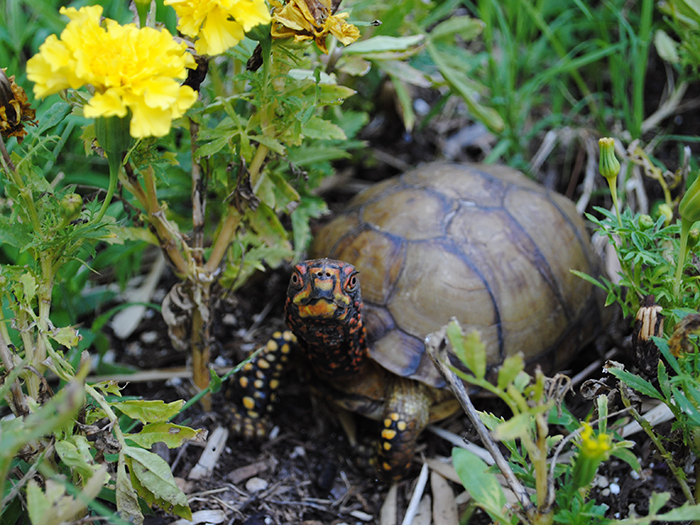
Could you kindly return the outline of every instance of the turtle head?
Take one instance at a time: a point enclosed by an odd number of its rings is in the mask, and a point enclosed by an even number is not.
[[[367,353],[365,333],[361,317],[362,304],[358,272],[353,265],[342,261],[327,259],[317,259],[303,262],[297,265],[290,279],[285,307],[285,315],[287,323],[298,339],[312,361],[318,369],[336,372],[356,370],[362,359]]]

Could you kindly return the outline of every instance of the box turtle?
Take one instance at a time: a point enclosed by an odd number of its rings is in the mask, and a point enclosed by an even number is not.
[[[318,379],[312,387],[340,407],[380,421],[373,463],[382,478],[401,478],[410,464],[418,435],[429,422],[448,416],[457,408],[425,349],[424,338],[455,316],[466,331],[478,329],[487,348],[490,366],[498,366],[507,355],[522,352],[530,365],[539,364],[548,372],[564,365],[602,327],[601,304],[590,283],[570,273],[570,268],[596,275],[598,267],[583,223],[572,202],[507,167],[432,163],[373,186],[354,198],[347,209],[319,231],[309,253],[316,258],[297,265],[291,277],[285,307],[286,321],[293,333],[276,333],[264,352],[245,367],[234,388],[245,409],[235,413],[233,428],[240,434],[263,434],[265,418],[282,370],[296,342]]]

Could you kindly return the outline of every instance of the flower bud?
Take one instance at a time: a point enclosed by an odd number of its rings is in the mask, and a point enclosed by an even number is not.
[[[686,191],[679,205],[679,213],[682,219],[692,223],[700,220],[700,177],[699,175]]]
[[[79,194],[71,193],[63,196],[60,202],[60,214],[65,223],[69,223],[79,217],[82,210],[83,202],[82,198]]]
[[[615,143],[613,138],[606,137],[599,139],[599,147],[600,151],[599,164],[599,170],[602,176],[603,176],[607,179],[612,179],[616,178],[620,171],[620,164],[615,155]]]
[[[667,204],[666,205],[665,203],[658,206],[658,210],[659,214],[664,216],[664,221],[667,225],[670,224],[673,219],[673,211],[671,207]]]
[[[592,427],[587,423],[582,424],[584,428],[581,434],[581,441],[578,454],[575,460],[573,474],[573,481],[576,488],[583,488],[588,487],[593,480],[601,462],[608,459],[612,449],[611,438],[609,434],[600,433],[595,437]]]
[[[646,231],[654,227],[655,223],[652,217],[646,214],[639,215],[638,224],[641,231]]]

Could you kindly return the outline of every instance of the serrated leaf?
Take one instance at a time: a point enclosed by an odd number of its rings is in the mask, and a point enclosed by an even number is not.
[[[346,151],[338,147],[330,147],[325,146],[321,147],[289,148],[288,157],[293,164],[304,167],[313,165],[320,162],[349,158],[351,155]]]
[[[31,302],[34,298],[36,294],[37,287],[36,280],[32,274],[28,273],[25,273],[20,277],[20,281],[22,285],[22,288],[26,302]]]
[[[298,256],[305,251],[312,238],[311,229],[308,222],[312,218],[318,218],[328,213],[328,207],[323,199],[305,196],[301,200],[299,204],[291,214],[292,228],[294,241],[295,253]]]
[[[191,519],[191,513],[186,496],[176,484],[169,465],[158,455],[136,447],[126,446],[124,451],[130,471],[132,484],[138,494],[150,504],[156,504],[168,511],[187,519]]]
[[[180,410],[185,403],[183,399],[166,404],[163,400],[126,400],[122,401],[113,402],[112,406],[133,419],[146,423],[166,422],[179,413]]]
[[[498,374],[497,385],[500,390],[504,390],[508,384],[510,384],[524,368],[524,359],[522,354],[520,353],[507,357],[499,369]]]
[[[318,84],[319,92],[318,102],[322,105],[338,105],[343,103],[348,98],[356,94],[356,91],[348,87],[332,84]]]
[[[643,394],[663,401],[663,397],[653,385],[648,381],[640,377],[625,370],[615,369],[610,368],[608,372],[616,377],[635,390]]]
[[[47,333],[50,337],[61,345],[70,348],[76,347],[82,338],[77,329],[68,326],[55,329]]]
[[[176,448],[189,441],[202,442],[206,432],[202,429],[197,430],[184,426],[168,423],[152,423],[144,426],[142,430],[135,434],[128,434],[126,437],[138,445],[144,448],[150,448],[153,444],[161,442],[170,448]]]
[[[406,83],[420,87],[428,88],[432,85],[430,81],[423,72],[411,66],[404,61],[394,60],[387,60],[383,61],[378,61],[377,63],[381,69],[394,78]]]
[[[302,133],[308,138],[314,139],[337,140],[344,140],[347,138],[343,130],[339,126],[317,116],[312,116],[307,122],[302,125]]]
[[[117,510],[121,518],[136,525],[142,525],[144,521],[144,517],[139,506],[137,493],[132,484],[130,476],[126,472],[124,454],[120,453],[117,469],[116,486],[116,500]]]
[[[659,523],[681,521],[700,520],[700,505],[691,505],[687,503],[682,506],[672,510],[664,514],[656,515],[655,518]]]
[[[486,463],[470,451],[460,448],[453,448],[452,455],[454,467],[462,483],[475,501],[487,510],[496,514],[500,514],[507,501],[500,484],[495,475],[489,472]]]
[[[64,120],[71,110],[71,106],[67,102],[61,101],[52,105],[42,116],[39,127],[35,132],[37,136],[40,136],[53,127],[57,125]]]
[[[108,380],[91,385],[94,389],[99,389],[103,394],[108,395],[113,395],[117,397],[121,397],[121,390],[125,387],[120,387],[118,381],[112,380]]]
[[[485,347],[478,332],[474,330],[464,336],[460,324],[453,320],[448,324],[446,333],[453,348],[454,353],[474,375],[478,379],[484,379],[486,372],[486,366],[487,360]]]
[[[531,415],[526,412],[517,415],[502,423],[495,428],[493,432],[493,438],[500,441],[507,440],[511,440],[521,438],[527,434],[531,425]]]
[[[221,136],[212,139],[197,148],[196,153],[197,158],[206,158],[211,156],[217,153],[224,148],[228,146],[229,140],[232,138],[229,136]]]
[[[291,249],[287,236],[287,232],[276,213],[267,205],[262,201],[256,209],[247,211],[245,217],[248,224],[265,244],[269,246],[283,246]]]

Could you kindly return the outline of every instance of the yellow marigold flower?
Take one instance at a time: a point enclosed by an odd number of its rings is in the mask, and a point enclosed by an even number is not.
[[[24,128],[25,124],[32,125],[36,125],[35,118],[35,110],[31,108],[24,89],[16,84],[14,75],[8,78],[5,73],[6,69],[0,69],[0,134],[4,137],[16,137],[20,144],[27,132]]]
[[[244,34],[256,26],[262,24],[268,24],[271,20],[269,11],[264,0],[165,0],[163,4],[173,6],[179,18],[178,31],[192,38],[199,37],[195,43],[195,49],[198,54],[217,55],[236,45],[244,38]]]
[[[350,15],[346,13],[334,14],[338,4],[332,5],[330,0],[290,0],[283,6],[275,2],[271,32],[273,38],[294,38],[295,42],[299,42],[313,39],[323,52],[327,54],[326,38],[329,33],[336,37],[342,44],[347,45],[357,40],[360,34],[356,26],[349,24],[344,20]]]
[[[131,110],[130,134],[134,137],[162,136],[168,133],[173,119],[181,116],[197,99],[197,93],[189,87],[180,85],[177,80],[186,78],[186,68],[196,67],[193,57],[186,50],[186,44],[176,42],[167,30],[160,31],[147,27],[139,29],[133,24],[121,26],[114,20],[106,19],[103,26],[100,22],[102,6],[90,6],[79,9],[62,7],[60,13],[71,19],[58,39],[55,35],[49,36],[35,56],[27,62],[27,77],[35,82],[34,93],[39,99],[68,88],[76,89],[87,84],[94,86],[95,94],[84,108],[84,115],[89,118],[117,116],[124,119]]]
[[[600,433],[596,436],[594,434],[591,425],[587,423],[583,423],[584,428],[581,434],[581,439],[580,454],[588,459],[601,461],[608,458],[612,448],[610,434]]]

